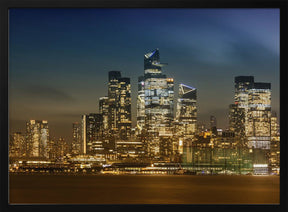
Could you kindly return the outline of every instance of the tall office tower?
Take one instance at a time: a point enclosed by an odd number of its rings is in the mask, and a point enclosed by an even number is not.
[[[234,99],[235,103],[238,107],[239,108],[244,108],[244,114],[245,112],[244,118],[245,133],[247,136],[248,130],[247,132],[248,120],[247,116],[248,110],[248,94],[249,90],[253,87],[254,83],[254,76],[238,76],[236,77],[235,78],[235,95]]]
[[[137,134],[141,134],[143,129],[144,129],[145,123],[145,87],[144,89],[145,81],[144,76],[140,76],[139,78],[138,76],[138,88],[137,105]]]
[[[108,127],[110,130],[110,134],[118,135],[122,139],[129,139],[131,132],[132,121],[131,116],[131,86],[129,78],[122,78],[120,71],[110,71],[109,74],[108,97],[108,105],[109,103],[108,112]]]
[[[102,120],[102,114],[91,113],[90,114],[82,116],[82,153],[85,154],[93,154],[97,153],[97,149],[99,145],[99,141],[101,141],[102,137],[101,132]]]
[[[147,147],[148,154],[151,156],[155,156],[159,155],[160,151],[160,137],[166,137],[172,136],[173,105],[174,91],[173,92],[174,83],[172,78],[167,78],[166,75],[162,74],[162,68],[165,64],[160,64],[160,58],[159,49],[157,49],[144,55],[144,77],[139,77],[138,86],[137,126],[143,126],[143,114],[145,114],[145,121],[144,128],[149,138],[148,140]],[[145,107],[142,106],[144,102]],[[144,91],[144,98],[143,95],[143,89]]]
[[[9,157],[24,157],[26,154],[26,147],[25,136],[20,132],[16,132],[12,134],[9,144]]]
[[[179,127],[177,131],[177,134],[181,136],[190,136],[195,134],[197,130],[197,104],[196,106],[197,100],[197,92],[196,88],[192,87],[182,84],[180,84],[179,87],[178,99],[177,104],[176,117]]]
[[[131,89],[130,78],[120,78],[119,81],[118,90],[119,88],[119,94],[117,104],[118,102],[117,109],[117,125],[119,136],[119,138],[123,140],[127,140],[131,135],[131,128],[132,124],[131,117]]]
[[[77,155],[81,154],[81,127],[80,123],[76,122],[75,121],[72,125],[72,145],[71,152],[73,155]]]
[[[104,96],[106,97],[100,97],[99,100],[99,112],[102,116],[103,120],[102,132],[102,136],[104,136],[104,138],[107,134],[108,136],[109,128],[108,118],[109,116],[109,106],[108,97]]]
[[[111,133],[115,133],[118,132],[117,125],[117,111],[119,92],[119,87],[118,89],[119,81],[120,77],[121,79],[121,75],[120,71],[110,71],[108,75],[109,79],[108,88],[108,103],[109,101],[108,125]]]
[[[243,108],[239,108],[237,104],[230,104],[229,107],[229,130],[233,132],[234,132],[235,136],[241,139],[241,144],[243,144],[245,136],[245,109]]]
[[[248,123],[247,127],[248,147],[253,148],[251,147],[262,149],[270,149],[271,131],[271,83],[254,83],[253,88],[249,89],[248,94],[248,111],[247,115]]]
[[[31,120],[28,122],[26,122],[26,126],[27,146],[28,153],[27,156],[30,157],[41,157],[48,158],[48,151],[49,135],[48,122],[45,120],[40,121],[38,120]]]

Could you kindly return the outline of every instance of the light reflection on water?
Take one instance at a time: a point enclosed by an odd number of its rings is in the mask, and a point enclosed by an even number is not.
[[[165,175],[154,176],[120,175],[70,176],[60,175],[10,175],[10,203],[37,203],[84,204],[279,204],[280,198],[280,178],[277,176],[263,176],[259,177],[253,176],[183,176]]]

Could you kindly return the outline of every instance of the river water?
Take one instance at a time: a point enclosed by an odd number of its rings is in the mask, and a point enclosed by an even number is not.
[[[279,204],[280,198],[280,178],[277,176],[203,176],[179,175],[148,176],[138,175],[88,175],[84,176],[60,175],[10,175],[9,180],[9,200],[10,204],[90,204]]]

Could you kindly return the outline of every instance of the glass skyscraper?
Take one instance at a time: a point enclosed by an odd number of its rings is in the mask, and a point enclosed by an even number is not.
[[[177,125],[180,127],[177,127],[177,134],[181,136],[191,136],[195,134],[196,133],[197,125],[196,127],[197,121],[197,92],[196,88],[182,84],[180,84],[179,87],[177,106],[176,117]]]
[[[130,78],[125,77],[121,77],[121,71],[109,71],[108,98],[108,128],[110,129],[110,133],[123,140],[126,140],[130,138],[131,132],[132,121],[131,116],[131,87]],[[106,112],[103,106],[102,112]]]
[[[173,106],[174,90],[174,80],[171,78],[167,78],[162,72],[162,67],[167,64],[160,63],[160,57],[159,48],[144,55],[144,76],[138,78],[137,122],[138,128],[148,136],[147,149],[148,155],[152,156],[156,156],[160,154],[160,140],[163,140],[167,141],[168,137],[172,137]]]

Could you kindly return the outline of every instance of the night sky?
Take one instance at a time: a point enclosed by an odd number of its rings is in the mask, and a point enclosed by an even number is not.
[[[279,101],[279,9],[273,9],[10,9],[9,14],[9,110],[10,132],[20,131],[25,133],[25,122],[31,119],[42,120],[48,120],[51,136],[57,138],[61,136],[70,142],[72,135],[72,122],[81,121],[81,115],[98,112],[98,98],[108,94],[108,72],[112,70],[122,71],[122,77],[130,77],[132,86],[132,121],[135,126],[136,114],[137,78],[144,73],[143,55],[159,47],[161,62],[169,64],[163,68],[163,73],[169,77],[173,77],[175,82],[175,93],[177,93],[179,82],[197,88],[198,121],[208,125],[211,114],[217,118],[217,127],[228,128],[228,108],[234,101],[234,77],[242,75],[253,76],[256,82],[270,82],[272,89],[272,108],[280,120]]]

